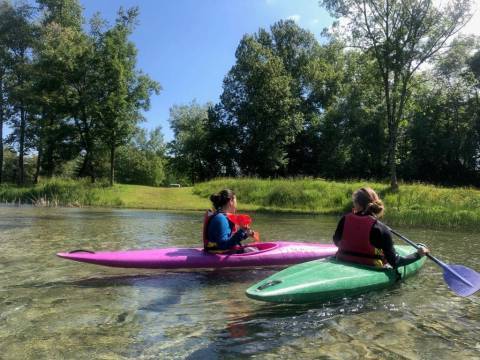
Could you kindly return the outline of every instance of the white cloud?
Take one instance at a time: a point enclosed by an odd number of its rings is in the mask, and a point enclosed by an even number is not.
[[[300,20],[301,16],[299,14],[296,14],[288,16],[288,18],[287,19],[295,21],[297,24]]]

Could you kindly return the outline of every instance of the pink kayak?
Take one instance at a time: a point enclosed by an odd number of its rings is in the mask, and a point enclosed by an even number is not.
[[[170,269],[193,268],[218,268],[287,265],[299,263],[330,256],[336,254],[337,248],[332,244],[285,242],[278,241],[253,244],[249,244],[248,247],[255,247],[259,250],[238,254],[216,254],[208,253],[199,248],[173,248],[103,252],[94,252],[83,250],[58,253],[57,256],[71,260],[113,267],[132,268],[153,268]]]

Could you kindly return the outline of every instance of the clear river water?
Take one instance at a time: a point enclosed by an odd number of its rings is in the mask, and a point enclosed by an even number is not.
[[[278,305],[254,301],[243,295],[246,287],[274,273],[275,269],[209,270],[151,270],[110,268],[64,260],[54,256],[57,252],[77,249],[108,250],[199,246],[203,214],[198,212],[171,212],[131,210],[15,207],[0,207],[0,359],[390,359],[480,359],[480,293],[464,299],[449,291],[442,278],[442,269],[428,261],[419,274],[390,289],[332,303],[309,305]],[[263,240],[282,240],[329,243],[338,218],[322,216],[263,214],[254,214],[254,228],[259,231]],[[415,241],[428,244],[435,256],[448,263],[465,265],[480,272],[480,233],[472,232],[411,228],[396,229]]]

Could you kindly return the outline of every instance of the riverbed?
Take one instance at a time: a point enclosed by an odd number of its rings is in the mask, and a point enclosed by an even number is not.
[[[200,246],[203,213],[197,212],[174,212],[104,209],[44,208],[0,206],[0,359],[333,359],[480,359],[480,295],[463,298],[457,296],[445,286],[440,268],[429,261],[418,274],[393,288],[331,303],[299,306],[263,303],[249,299],[244,294],[246,287],[274,273],[275,269],[199,270],[151,270],[111,268],[68,261],[54,256],[58,252],[78,249],[113,250]],[[329,243],[338,219],[326,216],[274,214],[253,214],[255,229],[259,231],[262,241],[280,240]],[[416,241],[428,244],[433,254],[445,262],[464,265],[480,271],[480,235],[474,232],[443,229],[397,228],[399,232]]]

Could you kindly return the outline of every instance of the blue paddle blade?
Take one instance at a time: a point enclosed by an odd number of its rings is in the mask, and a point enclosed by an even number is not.
[[[457,294],[464,297],[470,296],[476,292],[480,289],[480,274],[473,270],[467,267],[460,265],[448,265],[444,264],[443,267],[444,271],[443,276],[445,281],[451,290]]]

